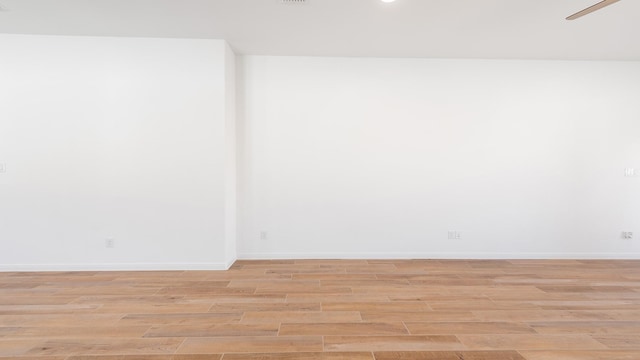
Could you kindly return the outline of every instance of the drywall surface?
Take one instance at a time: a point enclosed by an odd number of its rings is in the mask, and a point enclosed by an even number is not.
[[[600,62],[321,58],[249,56],[242,60],[241,122],[239,128],[240,258],[640,258],[640,235],[634,240],[622,239],[621,231],[640,231],[640,177],[624,177],[624,168],[640,166],[640,62]]]
[[[236,108],[237,104],[236,97],[236,57],[233,51],[229,45],[225,43],[225,150],[225,172],[224,176],[225,180],[225,243],[226,267],[229,268],[237,258],[237,161]]]
[[[117,269],[222,269],[226,267],[225,220],[225,125],[226,119],[225,42],[220,40],[196,40],[0,35],[0,163],[6,163],[6,172],[0,174],[0,269],[12,270]],[[106,239],[113,239],[113,248],[106,248]]]

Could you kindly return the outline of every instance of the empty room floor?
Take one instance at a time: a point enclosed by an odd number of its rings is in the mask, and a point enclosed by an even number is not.
[[[237,261],[230,271],[0,273],[0,358],[62,360],[98,359],[119,360],[129,359],[178,360],[222,359],[227,360],[264,359],[389,360],[393,359],[456,360],[640,359],[640,261],[523,260],[519,261],[405,260],[291,260],[287,261]]]

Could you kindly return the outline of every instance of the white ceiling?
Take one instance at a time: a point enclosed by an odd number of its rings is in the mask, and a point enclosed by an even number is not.
[[[578,20],[566,21],[565,17],[600,0],[399,0],[388,5],[378,0],[309,0],[303,5],[283,5],[280,0],[0,0],[4,11],[0,11],[0,33],[153,37],[202,38],[226,39],[238,53],[268,55],[355,56],[397,57],[556,59],[595,60],[640,60],[640,0],[625,0]]]

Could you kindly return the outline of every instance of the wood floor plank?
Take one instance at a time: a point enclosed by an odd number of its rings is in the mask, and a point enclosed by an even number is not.
[[[292,280],[318,280],[320,281],[327,280],[331,281],[336,280],[344,280],[352,282],[348,285],[353,285],[353,282],[357,281],[366,280],[374,280],[378,279],[377,274],[349,274],[345,273],[338,273],[324,274],[320,273],[314,274],[292,274]]]
[[[164,354],[173,354],[184,341],[182,338],[169,338],[147,339],[141,338],[129,339],[80,338],[72,339],[48,340],[30,349],[23,355],[33,356],[82,355],[129,355],[136,354],[141,355]]]
[[[246,302],[244,303],[216,303],[209,307],[209,312],[234,312],[257,311],[322,311],[321,302],[285,303],[268,303]]]
[[[365,336],[324,336],[324,349],[327,351],[413,351],[436,350],[460,350],[466,348],[455,336],[447,335],[440,335],[418,336],[409,335],[403,336]]]
[[[449,351],[387,351],[383,352],[374,352],[375,360],[461,360],[457,352]]]
[[[72,359],[73,360],[124,360],[125,355],[77,355],[75,356],[73,355],[66,358],[66,360]],[[162,356],[152,356],[155,357],[160,357],[161,360],[166,360],[171,358],[173,356],[160,355]],[[147,360],[152,357],[149,355],[147,356],[141,356]]]
[[[286,303],[288,295],[286,294],[190,294],[184,296],[182,301],[189,303],[206,303],[210,305],[232,303]]]
[[[77,299],[77,296],[61,296],[53,294],[53,295],[40,296],[22,295],[7,295],[0,291],[0,305],[15,305],[19,306],[34,305],[63,305],[68,304]]]
[[[286,294],[286,302],[294,303],[307,302],[334,302],[338,303],[353,302],[383,302],[390,301],[390,297],[386,294],[330,294],[300,293],[295,294]]]
[[[360,322],[361,320],[360,312],[354,311],[258,311],[247,311],[242,318],[241,323],[253,323],[266,322],[271,323],[275,322],[298,323],[326,323],[331,322],[335,323],[352,322]]]
[[[374,355],[376,360],[526,360],[518,352],[512,351],[501,351],[479,352],[466,351],[460,352],[441,352],[443,351],[431,352],[420,351],[416,352],[375,352]]]
[[[119,322],[119,324],[131,326],[132,325],[167,325],[171,324],[180,325],[191,325],[202,324],[239,322],[242,317],[242,312],[236,312],[234,313],[181,313],[159,314],[130,314],[123,317]]]
[[[576,350],[572,351],[520,351],[526,360],[607,360],[635,360],[640,359],[640,351],[625,351],[599,350],[579,351]]]
[[[153,326],[145,332],[144,337],[212,337],[235,336],[277,336],[280,328],[280,323],[271,324],[267,323],[253,324],[245,324],[223,323],[224,324],[208,323],[210,324],[186,325],[169,325]]]
[[[104,338],[108,339],[119,338],[142,338],[149,328],[149,326],[119,326],[115,325],[109,326],[101,326],[97,324],[93,326],[65,326],[61,324],[58,326],[36,327],[29,327],[17,328],[11,335],[11,337],[24,339],[33,338],[59,339],[70,338]]]
[[[546,334],[640,334],[640,322],[636,321],[556,321],[552,322],[534,322],[529,324],[537,333]]]
[[[295,324],[289,323],[283,323],[280,328],[280,335],[357,335],[361,334],[374,335],[405,335],[409,333],[402,322],[388,323],[370,323],[299,323]]]
[[[487,299],[476,299],[472,301],[465,299],[461,300],[450,299],[446,300],[431,299],[426,301],[430,308],[436,311],[474,310],[491,310],[516,309],[524,309],[528,308],[535,309],[540,309],[539,306],[532,305],[525,303],[523,304],[519,303],[516,305],[511,306],[507,304],[497,302]]]
[[[216,296],[228,295],[249,294],[254,294],[257,290],[253,287],[244,288],[238,287],[233,288],[223,287],[218,288],[202,287],[165,287],[156,290],[153,294],[158,295],[185,296],[195,295]]]
[[[355,281],[349,278],[345,278],[337,280],[321,280],[320,282],[321,286],[347,287],[351,287],[386,286],[401,285],[405,286],[410,285],[409,280],[399,279],[379,279],[361,280]],[[362,277],[368,275],[376,275],[374,274],[354,274],[354,276]]]
[[[535,310],[529,309],[527,310],[474,310],[473,313],[478,319],[485,321],[506,321],[525,322],[548,321],[598,321],[615,320],[613,311],[581,310]],[[638,315],[636,314],[628,314],[631,315]]]
[[[68,357],[63,355],[64,356],[42,356],[44,357],[36,356],[29,356],[27,357],[23,356],[19,357],[13,356],[0,356],[0,359],[9,359],[13,360],[17,359],[26,360],[68,360]]]
[[[78,296],[68,303],[71,304],[87,304],[91,305],[100,304],[118,304],[122,305],[129,304],[135,305],[136,304],[150,304],[154,305],[161,304],[172,304],[184,301],[185,297],[181,296],[155,295],[89,295],[85,296]]]
[[[422,287],[438,285],[444,285],[467,286],[490,286],[494,285],[494,281],[490,279],[483,279],[469,278],[459,279],[450,279],[433,277],[433,278],[426,280],[411,280],[410,284],[414,286],[422,286]]]
[[[40,344],[43,340],[30,340],[10,339],[8,340],[4,339],[0,339],[0,357],[14,357],[21,356],[34,347]]]
[[[488,298],[488,296],[480,294],[467,294],[464,296],[453,294],[444,291],[442,292],[434,292],[426,294],[422,293],[406,294],[389,294],[389,299],[392,301],[424,301],[428,303],[433,310],[471,310],[468,308],[458,306],[454,309],[437,309],[430,305],[431,303],[458,302],[462,302],[471,303],[480,302],[484,304],[489,304],[493,305],[494,302]]]
[[[291,286],[284,284],[264,284],[256,288],[255,293],[258,294],[266,293],[271,294],[284,293],[288,294],[299,293],[312,293],[316,294],[320,293],[329,294],[347,294],[352,293],[352,288],[345,286],[331,286],[309,285]]]
[[[601,349],[606,349],[606,346],[587,335],[562,335],[514,334],[503,334],[469,335],[463,334],[457,336],[463,344],[472,350],[553,350],[592,349],[596,350]]]
[[[14,315],[45,314],[56,314],[89,313],[95,312],[102,305],[88,304],[64,304],[56,305],[28,304],[26,305],[0,305],[0,315]]]
[[[190,354],[188,355],[88,355],[70,356],[64,360],[222,360],[222,354]],[[45,358],[41,360],[49,360],[49,356]],[[32,360],[31,356],[28,360]]]
[[[371,312],[375,311],[388,312],[417,312],[430,311],[431,309],[427,303],[422,301],[398,301],[394,302],[388,301],[383,302],[322,302],[322,311],[364,311]]]
[[[375,264],[367,263],[369,264],[355,265],[346,265],[345,268],[347,273],[364,274],[374,274],[383,273],[394,272],[398,269],[395,264]]]
[[[241,337],[223,337],[201,338],[187,338],[176,353],[183,354],[222,353],[266,353],[289,352],[321,352],[323,348],[322,336],[285,336],[259,337],[243,336]]]
[[[548,292],[558,292],[562,293],[569,292],[588,293],[595,292],[630,292],[634,291],[630,288],[621,286],[601,286],[567,285],[548,285],[544,286],[537,286],[537,288],[543,291]]]
[[[0,339],[1,341],[3,337],[7,337],[12,336],[22,328],[18,327],[0,327]]]
[[[575,300],[571,301],[557,300],[513,301],[493,301],[497,307],[496,309],[525,309],[529,308],[533,309],[550,310],[601,310],[603,309],[632,310],[640,308],[640,301],[636,300],[596,300],[588,299],[586,300]],[[436,305],[430,304],[432,308],[437,309]]]
[[[297,353],[269,353],[247,354],[225,354],[222,360],[374,360],[372,352],[359,352],[337,353],[324,352],[308,353],[303,353],[299,352]]]
[[[443,334],[523,334],[536,332],[533,328],[525,324],[508,322],[406,322],[405,324],[410,333],[416,335]]]
[[[439,311],[417,312],[391,312],[363,311],[361,315],[363,321],[377,322],[394,321],[414,321],[418,322],[439,321],[476,321],[481,319],[471,312],[467,311]]]
[[[270,268],[265,270],[266,274],[271,276],[280,275],[286,275],[293,276],[296,274],[346,274],[346,270],[343,268],[323,268],[316,266],[298,267],[292,266],[287,268]]]
[[[56,291],[56,295],[89,295],[93,294],[98,295],[154,295],[161,289],[160,287],[134,286],[91,286],[78,287],[70,287],[60,291]],[[55,290],[53,287],[51,290]]]
[[[611,349],[627,349],[640,350],[640,334],[636,333],[632,334],[617,334],[597,335],[593,335],[593,338],[606,346]]]
[[[179,302],[177,303],[151,303],[131,304],[109,303],[104,304],[94,311],[94,313],[116,313],[157,314],[188,313],[207,313],[211,307],[211,303],[187,303]]]
[[[261,287],[264,289],[288,289],[295,290],[300,288],[307,289],[309,288],[316,289],[320,286],[320,280],[299,280],[285,279],[267,280],[252,278],[254,279],[232,280],[227,287],[234,288],[256,288]]]
[[[0,315],[0,325],[5,326],[22,327],[37,326],[41,327],[62,325],[67,326],[84,326],[95,323],[103,325],[114,325],[122,319],[123,314],[28,314],[26,315]]]

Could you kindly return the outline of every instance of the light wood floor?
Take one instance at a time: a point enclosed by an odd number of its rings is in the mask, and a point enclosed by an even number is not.
[[[125,359],[183,360],[210,359],[237,360],[256,359],[390,360],[394,359],[449,360],[595,360],[640,360],[640,261],[382,261],[348,260],[342,261],[239,261],[228,272],[86,272],[54,273],[0,273],[0,358],[61,360],[100,359],[118,360]]]

